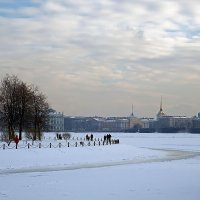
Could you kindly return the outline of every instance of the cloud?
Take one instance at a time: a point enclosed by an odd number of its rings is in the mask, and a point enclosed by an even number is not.
[[[16,8],[14,1],[1,2],[0,27],[0,62],[1,78],[7,73],[14,73],[27,81],[39,85],[48,94],[51,104],[67,114],[78,114],[89,115],[96,114],[109,115],[113,113],[121,115],[133,102],[142,115],[155,115],[156,111],[155,102],[159,104],[160,94],[170,100],[170,105],[183,98],[188,99],[188,104],[197,103],[191,96],[191,90],[199,100],[198,89],[199,57],[200,35],[199,18],[199,4],[197,0],[184,1],[132,0],[121,1],[117,0],[87,0],[83,1],[63,0],[54,1],[50,0],[33,0],[31,1],[22,1]],[[191,110],[187,109],[189,115],[198,111],[198,105]],[[141,110],[145,104],[149,104],[148,111]],[[98,107],[94,105],[98,100]],[[182,112],[180,107],[177,111]],[[72,106],[73,102],[77,106]]]

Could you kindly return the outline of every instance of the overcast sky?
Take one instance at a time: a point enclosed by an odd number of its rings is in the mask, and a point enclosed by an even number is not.
[[[63,112],[67,115],[97,116],[127,116],[131,113],[132,103],[134,107],[134,114],[138,116],[155,116],[159,109],[160,100],[163,96],[163,106],[164,112],[170,115],[183,115],[192,116],[197,114],[200,110],[200,4],[198,0],[97,0],[0,0],[0,79],[4,77],[6,73],[16,75],[26,82],[35,84],[47,95],[50,105],[57,110]]]

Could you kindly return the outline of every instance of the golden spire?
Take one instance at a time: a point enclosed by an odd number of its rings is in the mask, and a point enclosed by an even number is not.
[[[134,116],[133,111],[133,103],[132,106],[132,111],[131,116],[133,117]]]
[[[163,110],[162,105],[162,95],[161,97],[160,108],[160,112],[164,111]]]
[[[163,111],[162,104],[162,97],[161,95],[160,108],[160,109],[157,115],[157,117],[161,117],[166,115],[165,114]]]

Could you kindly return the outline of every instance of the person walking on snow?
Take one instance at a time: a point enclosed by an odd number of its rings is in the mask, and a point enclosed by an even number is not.
[[[93,141],[93,134],[91,134],[90,139],[91,137],[91,141]]]
[[[14,141],[16,145],[16,150],[19,142],[19,140],[18,135],[16,135],[14,139]]]

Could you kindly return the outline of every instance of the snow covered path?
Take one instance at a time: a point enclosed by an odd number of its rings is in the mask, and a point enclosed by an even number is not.
[[[161,157],[151,158],[134,159],[128,160],[125,159],[117,161],[98,162],[92,163],[86,163],[68,164],[52,166],[34,167],[29,167],[13,169],[6,169],[0,170],[0,175],[24,173],[43,172],[59,171],[68,170],[74,170],[86,168],[96,168],[113,166],[124,165],[134,164],[147,163],[161,162],[184,159],[193,158],[197,156],[200,156],[200,152],[189,151],[162,149],[150,149],[152,150],[156,150],[164,152]]]

